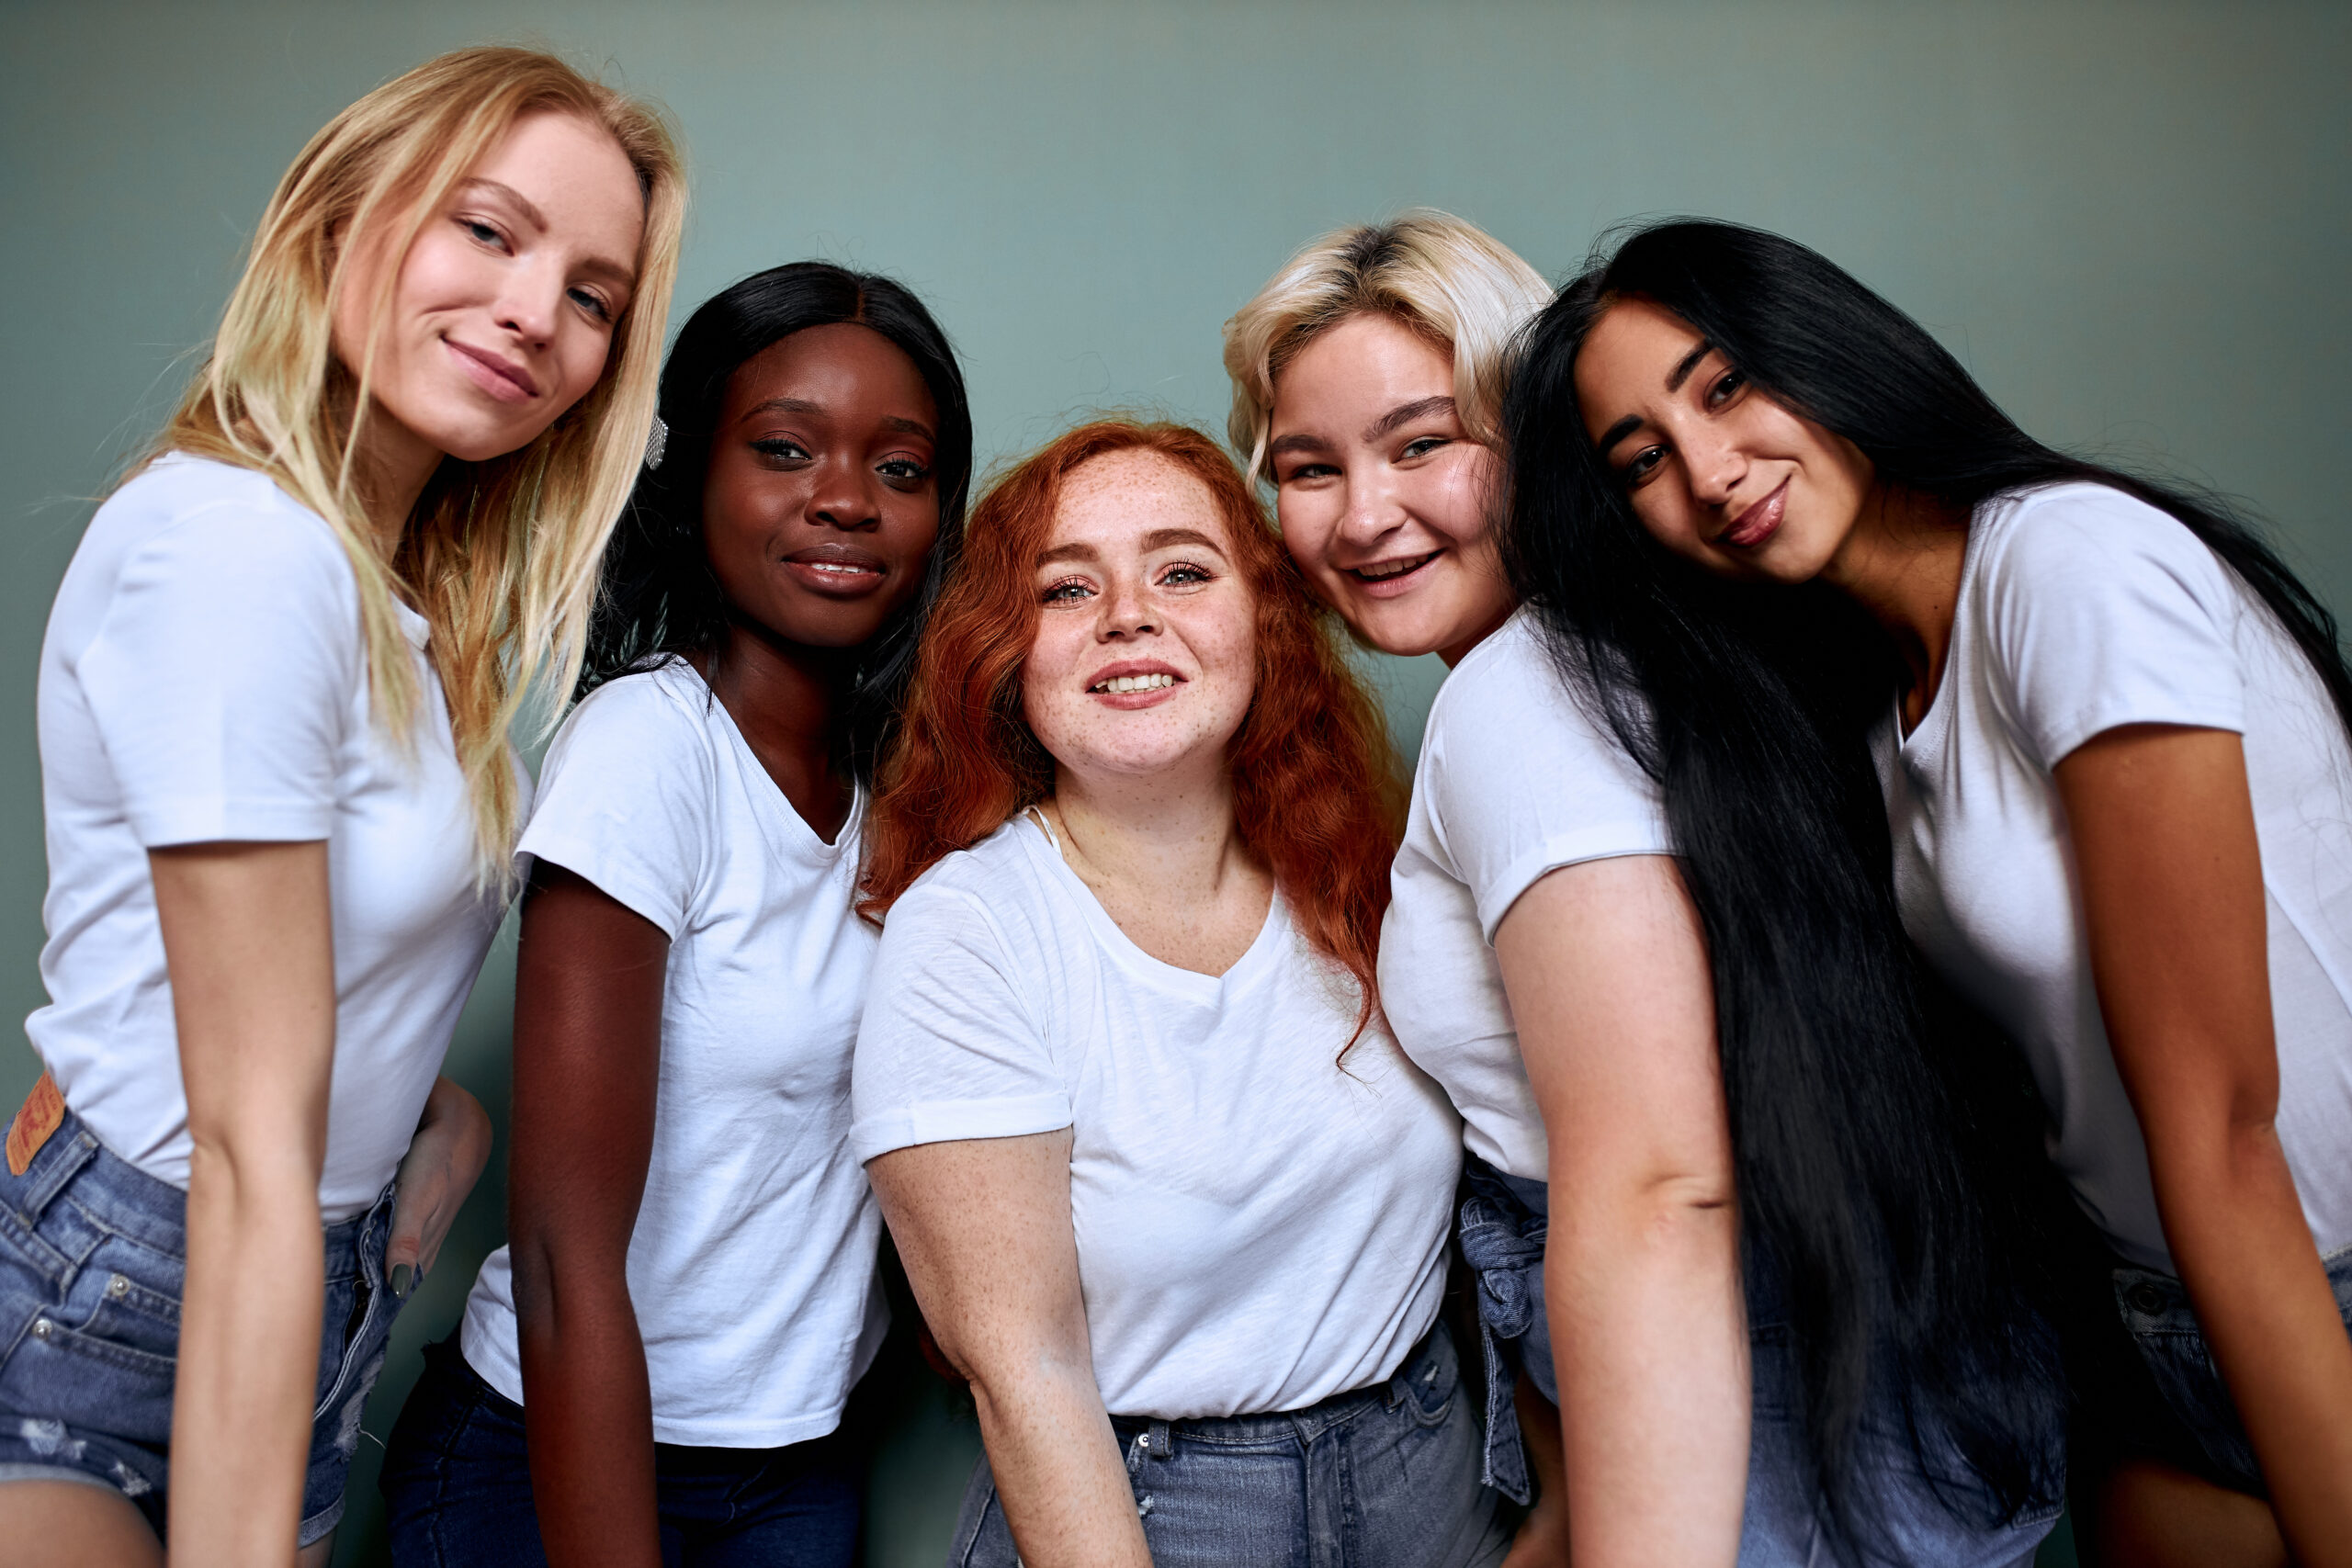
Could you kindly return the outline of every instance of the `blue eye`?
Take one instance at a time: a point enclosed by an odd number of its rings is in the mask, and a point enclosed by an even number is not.
[[[1206,570],[1189,563],[1180,563],[1170,568],[1161,575],[1160,583],[1164,586],[1182,586],[1207,582],[1214,579]]]
[[[605,299],[592,291],[584,289],[572,289],[569,297],[600,321],[609,322],[612,319],[610,308]]]
[[[1042,595],[1043,602],[1048,604],[1074,602],[1082,598],[1091,596],[1092,588],[1081,580],[1069,579],[1048,586]]]

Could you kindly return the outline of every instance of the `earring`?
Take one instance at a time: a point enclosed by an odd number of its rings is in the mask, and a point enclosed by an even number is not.
[[[642,464],[647,470],[659,469],[665,455],[669,432],[665,422],[657,414],[652,420]]]

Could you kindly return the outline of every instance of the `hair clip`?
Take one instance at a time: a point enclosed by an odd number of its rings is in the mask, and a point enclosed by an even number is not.
[[[647,470],[659,469],[665,455],[669,431],[665,423],[658,414],[653,417],[644,455],[643,465]]]

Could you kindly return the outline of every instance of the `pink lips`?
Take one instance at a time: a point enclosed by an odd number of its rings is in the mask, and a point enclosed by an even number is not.
[[[1720,537],[1720,543],[1739,548],[1751,548],[1762,543],[1778,531],[1785,517],[1788,482],[1785,479],[1771,493],[1744,510]]]
[[[498,400],[512,403],[526,403],[539,395],[536,383],[522,366],[492,353],[444,337],[443,341],[456,356],[460,368],[482,390]]]

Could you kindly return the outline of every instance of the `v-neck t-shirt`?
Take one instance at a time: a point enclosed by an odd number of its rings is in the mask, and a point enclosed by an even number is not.
[[[552,743],[521,852],[571,870],[668,936],[652,1150],[625,1269],[647,1360],[656,1440],[700,1447],[769,1448],[829,1433],[887,1328],[887,1308],[875,1283],[879,1213],[848,1144],[850,1064],[877,937],[854,912],[860,810],[828,845],[798,816],[698,673],[681,660],[611,681],[581,702]],[[524,1400],[509,1254],[503,1247],[484,1262],[467,1309],[461,1344],[468,1362],[507,1398]]]
[[[2050,1150],[2085,1211],[2127,1261],[2171,1272],[2139,1123],[2116,1068],[2092,973],[2076,863],[2052,770],[2078,746],[2118,726],[2155,723],[2234,731],[2243,737],[2265,888],[2270,991],[2279,1075],[2277,1130],[2317,1246],[2326,1253],[2352,1241],[2352,762],[2334,704],[2295,644],[2251,591],[2177,519],[2108,486],[2073,482],[1994,497],[1973,516],[1942,684],[1908,739],[1891,715],[1873,739],[1892,828],[1897,895],[1905,925],[1937,970],[2012,1035],[2025,1052],[2051,1118]]]
[[[1293,1410],[1389,1377],[1434,1321],[1445,1276],[1447,1235],[1460,1161],[1460,1124],[1441,1089],[1407,1060],[1377,1017],[1349,1053],[1361,992],[1350,976],[1306,943],[1277,891],[1257,940],[1221,977],[1182,969],[1148,955],[1123,932],[1033,818],[1023,817],[929,869],[889,910],[856,1054],[853,1146],[860,1161],[912,1145],[1073,1130],[1069,1185],[1080,1274],[1098,1386],[1112,1415],[1176,1419]]]

